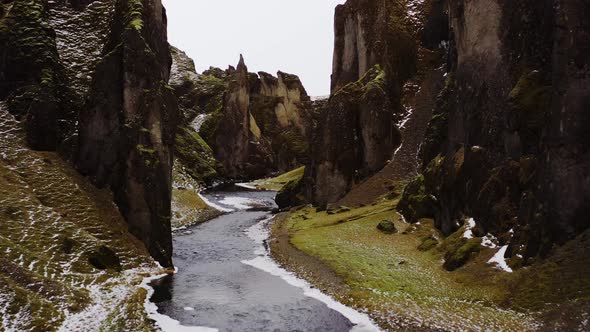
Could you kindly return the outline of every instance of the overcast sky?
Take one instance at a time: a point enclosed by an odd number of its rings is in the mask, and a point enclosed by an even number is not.
[[[279,70],[298,75],[311,96],[329,95],[333,47],[333,19],[335,6],[346,0],[163,0],[168,16],[169,39],[171,44],[185,51],[194,60],[199,72],[212,66],[225,68],[229,65],[236,65],[242,53],[250,72],[266,71],[274,74]]]

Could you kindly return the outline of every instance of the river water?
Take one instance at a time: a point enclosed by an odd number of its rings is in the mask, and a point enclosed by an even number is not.
[[[205,326],[222,331],[316,331],[320,332],[339,331],[373,331],[377,330],[367,317],[332,300],[277,266],[269,256],[263,241],[266,237],[264,224],[271,216],[269,209],[274,208],[274,192],[248,191],[233,187],[227,190],[210,192],[202,195],[214,205],[232,211],[220,217],[199,225],[174,233],[174,263],[178,270],[176,274],[161,280],[157,285],[152,285],[156,291],[150,300],[158,306],[158,312],[180,322],[181,326]]]

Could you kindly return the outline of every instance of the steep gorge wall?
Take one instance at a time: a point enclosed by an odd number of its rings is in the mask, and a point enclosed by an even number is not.
[[[590,206],[590,186],[588,170],[588,119],[586,111],[590,100],[588,61],[589,27],[587,17],[590,7],[586,1],[526,1],[515,3],[496,0],[476,1],[454,0],[449,3],[453,47],[449,50],[450,62],[446,87],[441,94],[421,151],[424,177],[417,178],[414,183],[422,183],[423,192],[419,192],[420,185],[411,186],[400,203],[401,209],[409,220],[415,221],[421,217],[434,216],[437,226],[446,234],[456,231],[467,216],[476,219],[476,235],[495,234],[503,244],[509,244],[508,256],[514,266],[524,263],[531,257],[547,254],[555,243],[563,243],[581,233],[590,223],[583,212]],[[425,196],[435,200],[423,200]]]
[[[145,243],[152,256],[165,266],[171,266],[172,244],[170,226],[171,180],[173,147],[178,117],[176,99],[167,85],[172,60],[167,39],[165,10],[159,0],[118,0],[116,5],[109,36],[92,82],[88,101],[80,115],[80,133],[77,163],[81,173],[92,177],[99,187],[108,186],[113,190],[116,202],[128,222],[130,231]]]
[[[403,141],[403,134],[400,130],[408,117],[414,116],[408,101],[418,92],[421,82],[428,79],[428,75],[444,61],[440,51],[441,42],[447,39],[447,35],[439,32],[446,29],[444,1],[380,1],[350,0],[345,4],[337,7],[335,18],[335,43],[332,80],[332,96],[314,120],[311,158],[305,174],[306,195],[310,201],[322,205],[338,201],[356,186],[362,183],[391,163],[395,152]]]

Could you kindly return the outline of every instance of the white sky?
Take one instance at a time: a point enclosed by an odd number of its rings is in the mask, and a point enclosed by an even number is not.
[[[279,70],[298,75],[311,96],[329,95],[333,47],[333,19],[335,6],[346,0],[163,0],[168,16],[168,33],[170,43],[186,52],[194,60],[199,73],[213,65],[225,69],[229,65],[237,65],[239,54],[243,54],[250,72],[264,71],[274,74]]]

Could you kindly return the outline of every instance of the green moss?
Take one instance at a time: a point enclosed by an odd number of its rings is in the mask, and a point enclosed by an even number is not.
[[[438,241],[433,237],[432,236],[428,236],[423,239],[422,243],[418,246],[418,250],[423,251],[428,251],[432,249],[438,245]]]
[[[296,181],[300,179],[304,176],[305,167],[301,167],[286,173],[280,175],[274,178],[258,180],[253,182],[252,184],[261,189],[270,190],[280,191],[285,185],[291,182]]]
[[[127,27],[139,31],[141,31],[143,27],[143,4],[141,0],[131,0],[128,4],[128,9],[126,17],[127,21]]]
[[[305,203],[304,188],[304,182],[302,176],[301,178],[295,179],[287,183],[278,193],[275,200],[279,208],[283,208],[301,205]]]
[[[410,222],[414,223],[423,218],[433,218],[437,208],[437,204],[434,198],[426,191],[424,175],[419,174],[406,186],[403,192],[402,197],[397,207],[398,211]]]
[[[398,232],[393,222],[389,220],[383,220],[377,225],[377,229],[386,234],[394,234]]]
[[[455,248],[451,248],[445,255],[445,262],[443,266],[446,270],[452,271],[464,265],[473,255],[478,253],[481,249],[481,238],[473,238],[458,242],[459,244]]]
[[[464,279],[462,270],[450,273],[441,269],[440,256],[433,250],[424,253],[416,249],[434,230],[432,223],[424,222],[420,225],[410,226],[401,221],[395,210],[395,201],[383,200],[372,205],[358,208],[342,213],[330,215],[326,212],[318,212],[315,208],[307,207],[292,212],[278,227],[291,233],[291,243],[305,253],[322,261],[341,278],[345,286],[333,293],[330,288],[324,290],[343,302],[355,308],[363,308],[387,330],[409,329],[419,325],[422,329],[443,329],[447,330],[468,329],[484,329],[492,325],[499,329],[516,330],[528,330],[534,320],[531,316],[500,308],[498,305],[502,298],[498,289],[506,285],[490,282],[489,276],[477,279]],[[377,225],[383,220],[391,220],[401,233],[387,235],[377,230]],[[315,283],[316,277],[309,273],[304,275]],[[406,232],[409,226],[416,229],[411,232]],[[487,273],[495,273],[492,269],[486,268]],[[298,266],[288,266],[298,272]]]
[[[214,157],[213,152],[206,142],[193,130],[187,127],[183,127],[178,130],[175,141],[176,158],[181,165],[183,170],[196,181],[200,183],[209,183],[218,178],[221,167]]]

